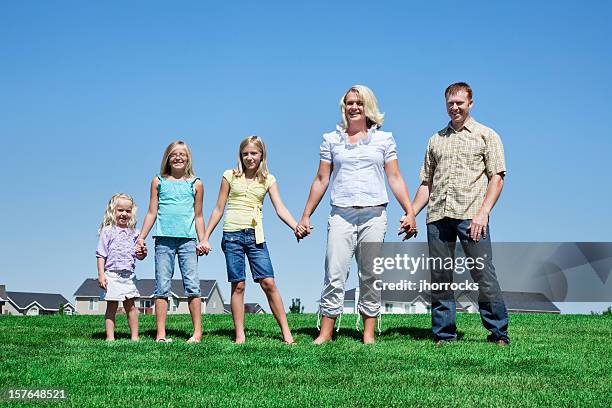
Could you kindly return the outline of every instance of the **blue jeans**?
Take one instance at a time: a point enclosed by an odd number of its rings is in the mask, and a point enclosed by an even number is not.
[[[248,260],[253,279],[256,283],[265,278],[274,278],[274,273],[267,246],[265,242],[256,245],[255,233],[254,229],[251,228],[233,232],[223,232],[221,247],[225,255],[228,278],[228,282],[240,282],[246,280],[245,261],[245,254]]]
[[[485,328],[491,332],[488,340],[495,341],[501,339],[508,341],[508,316],[492,261],[491,239],[488,224],[486,236],[477,242],[470,238],[468,228],[472,220],[461,220],[449,218],[446,218],[427,224],[429,256],[437,258],[455,258],[455,245],[458,237],[467,258],[484,260],[479,268],[474,267],[469,270],[473,281],[479,285],[478,302],[481,319]],[[456,340],[456,305],[453,290],[432,290],[432,329],[435,340]],[[438,266],[431,268],[431,283],[453,282],[454,269],[450,268],[442,268]]]
[[[167,298],[171,296],[172,284],[172,277],[174,272],[175,258],[178,256],[179,267],[181,271],[183,283],[184,293],[186,297],[200,297],[201,295],[197,264],[196,240],[191,238],[185,238],[163,237],[155,237],[155,265],[156,287],[154,295],[155,298]]]

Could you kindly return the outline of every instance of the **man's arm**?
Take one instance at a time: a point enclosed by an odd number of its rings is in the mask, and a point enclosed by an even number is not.
[[[418,215],[420,212],[428,203],[431,189],[430,183],[424,180],[419,187],[413,201],[412,205],[415,215]]]
[[[473,218],[469,227],[471,240],[479,241],[480,237],[486,238],[486,229],[488,222],[488,218],[491,211],[495,205],[502,191],[504,183],[504,172],[493,175],[490,179],[483,203],[475,217]]]

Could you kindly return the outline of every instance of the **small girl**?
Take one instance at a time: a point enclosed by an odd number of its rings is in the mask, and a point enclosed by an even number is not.
[[[146,246],[141,247],[137,252],[135,246],[138,234],[135,228],[137,221],[136,215],[137,209],[132,198],[126,194],[114,194],[108,204],[99,231],[99,240],[96,251],[98,275],[98,283],[102,291],[101,300],[106,301],[107,305],[105,316],[106,341],[114,341],[115,318],[119,301],[123,301],[123,305],[126,312],[131,333],[131,340],[139,341],[138,326],[138,311],[133,301],[140,296],[136,286],[136,280],[134,272],[136,259],[143,260],[146,256]]]
[[[245,342],[244,321],[245,255],[248,259],[253,280],[259,283],[265,293],[274,316],[280,326],[284,342],[288,344],[294,343],[287,321],[281,296],[275,284],[273,269],[264,236],[262,221],[262,203],[267,192],[279,218],[295,232],[297,223],[282,202],[275,177],[268,172],[265,144],[258,136],[249,136],[240,143],[237,168],[224,171],[218,199],[209,221],[204,237],[204,253],[208,254],[212,249],[208,240],[221,218],[227,202],[227,213],[224,220],[223,233],[221,247],[225,255],[229,282],[231,282],[231,308],[235,331],[235,343],[240,344]]]
[[[203,184],[193,171],[191,150],[184,141],[176,141],[167,146],[161,163],[160,174],[154,178],[151,184],[149,209],[143,223],[142,230],[138,238],[137,245],[144,248],[144,242],[154,223],[156,288],[154,294],[157,331],[156,342],[169,342],[173,340],[166,336],[166,321],[168,306],[168,299],[171,295],[171,286],[176,256],[181,271],[185,295],[188,299],[188,305],[194,329],[192,336],[188,339],[187,343],[200,343],[202,334],[201,321],[201,292],[197,264],[197,256],[203,254],[203,239],[205,227],[202,213],[203,199]]]

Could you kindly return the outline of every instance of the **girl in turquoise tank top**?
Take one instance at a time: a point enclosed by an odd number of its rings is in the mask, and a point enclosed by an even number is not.
[[[171,295],[172,278],[174,271],[175,257],[178,257],[185,295],[188,299],[188,305],[194,328],[193,334],[187,342],[192,343],[199,343],[202,335],[201,320],[201,295],[200,282],[197,267],[197,256],[204,254],[204,239],[205,226],[202,213],[203,201],[203,185],[193,172],[191,151],[184,141],[175,141],[166,148],[162,161],[159,175],[154,178],[151,184],[150,204],[137,243],[137,249],[144,245],[144,241],[155,223],[153,236],[155,240],[155,264],[156,286],[154,297],[157,328],[156,341],[161,342],[168,342],[172,340],[166,337],[166,318],[168,307],[168,299]]]
[[[217,203],[210,217],[204,237],[204,253],[207,254],[213,249],[207,241],[221,218],[227,206],[223,229],[223,236],[221,247],[225,255],[228,276],[228,280],[231,284],[231,308],[235,329],[235,343],[245,343],[244,320],[244,295],[246,275],[245,257],[247,258],[254,281],[259,283],[266,295],[271,310],[280,327],[284,342],[288,344],[294,343],[287,321],[282,300],[274,279],[274,273],[264,235],[262,223],[263,219],[262,208],[264,197],[268,194],[280,219],[295,232],[298,223],[282,203],[275,177],[268,173],[265,146],[262,140],[256,136],[249,136],[241,142],[238,153],[238,168],[224,171]]]

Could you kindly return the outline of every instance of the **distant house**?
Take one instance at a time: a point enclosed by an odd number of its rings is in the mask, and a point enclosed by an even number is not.
[[[506,307],[509,312],[520,313],[550,313],[559,314],[560,310],[542,293],[503,291],[502,294]],[[458,298],[458,302],[462,302],[463,307],[471,309],[469,311],[478,312],[478,292],[470,291],[461,293]]]
[[[97,279],[86,279],[74,294],[75,300],[76,312],[80,314],[104,314],[106,309],[105,301],[99,300],[101,289],[99,288]],[[200,280],[200,284],[202,303],[202,314],[219,314],[224,313],[223,300],[221,293],[216,280]],[[148,314],[153,314],[155,300],[153,296],[155,289],[155,279],[139,279],[137,282],[137,288],[141,296],[136,302],[136,306],[139,308],[141,313]],[[187,298],[184,294],[183,286],[181,280],[172,280],[171,287],[171,296],[169,300],[168,311],[171,314],[185,314],[189,313]]]
[[[62,307],[64,314],[70,315],[74,313],[75,307],[65,298],[61,294],[39,293],[5,291],[7,302],[2,306],[3,314],[14,315],[25,315],[29,316],[57,314]]]
[[[429,292],[405,291],[391,291],[385,290],[381,292],[382,304],[382,313],[391,314],[418,314],[431,312],[431,298]],[[501,292],[509,312],[522,313],[560,313],[560,310],[544,295],[540,293],[518,292],[508,292]],[[478,313],[478,292],[466,291],[456,294],[457,311],[469,313]],[[356,300],[359,298],[359,289],[351,289],[345,292],[344,309],[344,313],[357,313],[357,304]]]
[[[263,314],[267,313],[265,311],[259,303],[246,303],[244,304],[245,308],[245,313],[258,314]],[[229,304],[224,304],[224,312],[228,314],[231,314],[231,305]]]
[[[0,315],[4,314],[3,309],[4,306],[7,301],[7,297],[5,289],[5,285],[0,285]]]

